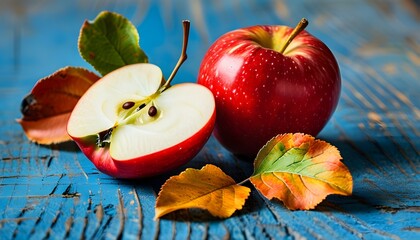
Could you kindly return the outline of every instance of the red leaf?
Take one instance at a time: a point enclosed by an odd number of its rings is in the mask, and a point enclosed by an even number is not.
[[[22,118],[17,120],[23,128],[27,137],[32,141],[42,144],[49,144],[58,143],[71,140],[66,131],[67,122],[71,112],[79,99],[93,83],[97,81],[100,77],[93,73],[85,69],[72,67],[65,67],[55,72],[51,75],[38,81],[32,90],[23,100],[21,106]]]

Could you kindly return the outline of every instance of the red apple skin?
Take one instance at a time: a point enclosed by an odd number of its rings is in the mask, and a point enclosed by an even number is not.
[[[208,122],[204,125],[202,129],[189,138],[178,144],[166,149],[154,153],[129,160],[118,160],[112,158],[109,151],[109,147],[98,147],[96,143],[97,137],[95,136],[90,136],[82,138],[76,138],[72,137],[82,151],[95,166],[99,170],[104,173],[111,176],[122,179],[132,179],[149,177],[158,175],[175,169],[185,164],[196,156],[203,147],[211,135],[214,127],[216,116],[216,110],[215,110]]]
[[[340,96],[341,82],[339,67],[333,54],[325,44],[304,30],[296,36],[284,54],[270,48],[275,45],[279,45],[279,41],[284,41],[293,29],[285,26],[254,26],[237,30],[227,33],[216,40],[206,53],[201,64],[198,76],[198,83],[208,87],[215,95],[217,116],[214,135],[225,148],[235,154],[254,158],[260,149],[266,142],[277,134],[302,132],[316,136],[326,124],[335,110]],[[269,39],[276,34],[275,40]]]

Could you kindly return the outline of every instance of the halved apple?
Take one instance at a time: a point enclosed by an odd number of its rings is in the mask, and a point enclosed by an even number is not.
[[[118,69],[108,74],[91,86],[86,93],[82,96],[73,110],[67,126],[68,134],[78,145],[82,151],[93,163],[99,170],[109,175],[120,178],[136,178],[152,176],[177,168],[193,158],[205,144],[212,133],[215,122],[215,102],[212,92],[203,86],[195,83],[186,83],[170,86],[171,81],[181,65],[187,59],[186,50],[188,41],[189,21],[184,21],[184,38],[181,56],[170,77],[165,82],[160,68],[154,64],[143,63],[128,65]]]
[[[213,95],[206,87],[193,83],[181,83],[162,90],[163,77],[161,69],[153,64],[144,63],[125,66],[110,73],[94,84],[81,98],[74,109],[69,120],[67,128],[69,134],[85,154],[99,170],[109,175],[120,178],[134,178],[150,176],[162,173],[180,166],[184,164],[195,156],[207,141],[213,129],[215,120],[215,103]]]

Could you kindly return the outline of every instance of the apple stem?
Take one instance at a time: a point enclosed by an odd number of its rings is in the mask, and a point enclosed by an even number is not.
[[[187,58],[187,53],[186,53],[188,42],[189,33],[190,25],[190,21],[188,20],[184,20],[182,21],[183,27],[183,37],[182,50],[181,55],[171,74],[165,83],[161,88],[160,92],[162,92],[167,89],[170,85],[170,83],[175,76],[180,67]]]
[[[280,53],[284,53],[284,52],[289,45],[296,36],[307,27],[308,23],[309,23],[307,19],[306,18],[302,18],[295,28],[293,30],[289,36],[287,40],[280,49],[279,51]]]

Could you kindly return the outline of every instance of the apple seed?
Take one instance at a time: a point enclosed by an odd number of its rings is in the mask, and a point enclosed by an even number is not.
[[[129,101],[125,102],[122,106],[122,108],[127,110],[131,108],[135,105],[135,103],[131,101]]]
[[[157,108],[156,107],[152,105],[149,109],[148,111],[148,115],[151,117],[155,116],[157,113]]]
[[[145,107],[147,105],[144,103],[140,105],[137,109],[137,111],[139,111]]]

